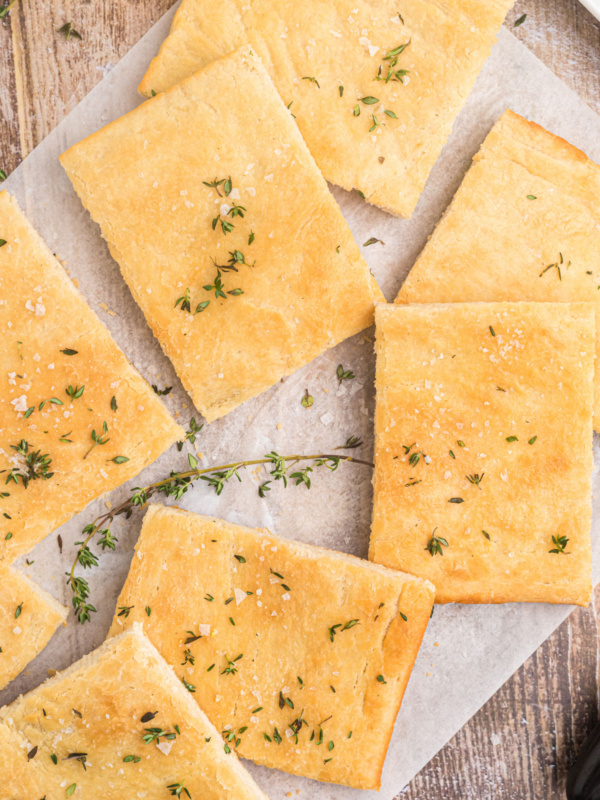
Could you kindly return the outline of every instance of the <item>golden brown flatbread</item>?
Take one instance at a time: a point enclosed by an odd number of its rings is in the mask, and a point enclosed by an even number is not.
[[[334,345],[372,324],[375,301],[382,297],[340,211],[259,59],[246,47],[213,64],[84,140],[62,155],[61,161],[83,202],[99,225],[137,302],[196,405],[208,421],[221,417],[249,398],[257,395]]]
[[[3,787],[10,786],[9,800],[61,800],[71,797],[83,800],[121,800],[128,797],[142,797],[148,800],[162,800],[180,791],[179,797],[206,800],[267,800],[232,752],[226,753],[219,734],[138,627],[105,642],[102,646],[26,695],[0,710],[0,777]]]
[[[0,690],[16,677],[45,647],[61,623],[66,624],[68,610],[48,594],[18,571],[9,567],[0,567]]]
[[[434,591],[430,583],[344,554],[276,537],[265,531],[255,530],[153,504],[147,513],[126,584],[120,596],[111,632],[115,633],[137,621],[143,622],[145,631],[222,734],[229,747],[260,764],[313,778],[360,788],[378,788],[389,739],[432,608]]]
[[[15,200],[6,192],[0,192],[0,258],[0,331],[3,343],[0,353],[0,365],[5,387],[0,405],[0,561],[11,562],[85,507],[93,499],[132,478],[184,434],[150,388],[120,350],[20,210]],[[94,447],[93,434],[100,440]]]
[[[369,557],[374,561],[430,579],[435,584],[437,602],[490,603],[528,601],[587,605],[591,596],[591,512],[592,414],[595,322],[594,305],[581,303],[475,303],[450,305],[378,306],[376,313],[376,392],[374,514]]]

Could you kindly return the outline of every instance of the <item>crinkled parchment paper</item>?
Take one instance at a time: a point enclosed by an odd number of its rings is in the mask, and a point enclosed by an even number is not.
[[[469,606],[452,605],[436,608],[406,694],[388,754],[380,794],[317,783],[247,764],[263,789],[274,800],[301,789],[301,797],[317,800],[348,800],[368,796],[391,800],[570,613],[572,608],[541,605]],[[185,425],[195,411],[131,296],[94,223],[78,201],[56,158],[63,150],[140,103],[135,87],[170,26],[172,10],[150,31],[10,177],[3,187],[15,194],[30,219],[61,259],[89,302],[140,371],[152,383],[175,387],[165,402]],[[332,189],[360,245],[373,236],[386,242],[364,248],[365,258],[391,301],[459,183],[471,159],[497,117],[507,106],[569,140],[600,162],[600,119],[504,29],[431,176],[413,219],[400,221],[364,203],[357,194]],[[204,429],[195,444],[207,465],[260,456],[274,448],[280,453],[327,452],[353,434],[366,440],[360,454],[369,459],[373,442],[374,376],[373,331],[367,331],[341,344],[269,391]],[[312,490],[275,486],[264,501],[257,497],[258,476],[248,471],[242,484],[229,485],[218,499],[204,484],[183,498],[182,507],[252,526],[265,526],[279,535],[367,556],[372,494],[369,468],[342,464],[336,473],[315,474]],[[104,553],[92,579],[92,600],[99,609],[91,624],[81,627],[71,619],[27,671],[0,694],[0,702],[8,702],[46,678],[48,668],[61,669],[103,642],[130,561],[143,516],[139,514],[114,526],[120,542],[116,553]],[[61,556],[54,532],[29,555],[36,562],[25,572],[67,604],[71,598],[64,582],[82,526],[105,508],[105,496],[59,530],[65,547]],[[143,485],[187,464],[186,453],[172,449],[129,485]],[[339,362],[356,373],[356,378],[339,387],[334,373]],[[306,388],[315,397],[313,408],[305,409],[300,402]],[[595,556],[599,555],[598,517],[595,512],[593,533]],[[125,486],[109,497],[113,504],[127,497]],[[600,494],[595,474],[596,511]]]

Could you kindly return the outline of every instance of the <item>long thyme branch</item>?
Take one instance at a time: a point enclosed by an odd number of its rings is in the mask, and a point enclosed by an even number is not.
[[[303,484],[310,490],[311,486],[310,474],[314,467],[323,467],[335,472],[342,461],[373,467],[372,463],[349,455],[317,454],[305,455],[299,454],[283,456],[273,451],[263,458],[238,461],[214,467],[199,469],[197,459],[191,454],[187,455],[191,469],[179,472],[171,472],[170,476],[143,488],[135,488],[129,498],[118,506],[102,515],[83,528],[84,540],[75,543],[78,549],[67,579],[73,593],[72,603],[77,620],[82,624],[91,619],[91,614],[97,610],[89,601],[89,583],[83,578],[75,575],[78,564],[84,569],[98,566],[98,559],[89,546],[95,535],[100,534],[98,542],[102,550],[109,549],[115,550],[117,540],[109,528],[117,516],[124,515],[129,518],[135,509],[144,507],[153,495],[160,493],[180,499],[194,481],[203,480],[213,487],[217,495],[221,494],[226,483],[234,477],[241,482],[239,470],[261,465],[271,465],[270,474],[273,480],[281,480],[286,488],[289,480],[294,481],[296,486]],[[351,449],[362,444],[354,437],[350,437],[345,446],[335,449]],[[269,489],[268,481],[259,487],[259,494],[262,498]],[[301,462],[313,462],[303,468],[290,472]]]

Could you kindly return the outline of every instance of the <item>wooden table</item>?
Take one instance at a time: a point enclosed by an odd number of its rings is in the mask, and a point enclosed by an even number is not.
[[[598,717],[598,634],[599,590],[591,607],[573,614],[406,788],[398,797],[408,800],[557,800],[564,797],[565,774],[574,753]],[[173,0],[20,0],[0,26],[0,165],[8,174],[38,144],[169,7]],[[575,0],[519,0],[505,23],[528,47],[600,114],[600,24]],[[69,21],[84,38],[67,41],[55,31]],[[527,12],[526,22],[514,29],[514,20]]]

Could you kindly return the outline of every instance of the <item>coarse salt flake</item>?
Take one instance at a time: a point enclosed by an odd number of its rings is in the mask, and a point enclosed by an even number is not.
[[[234,593],[236,601],[236,605],[239,606],[247,597],[246,592],[238,588],[234,588]]]
[[[13,404],[15,411],[20,412],[26,412],[28,407],[27,403],[27,399],[25,394],[24,394],[10,401],[12,405]]]

